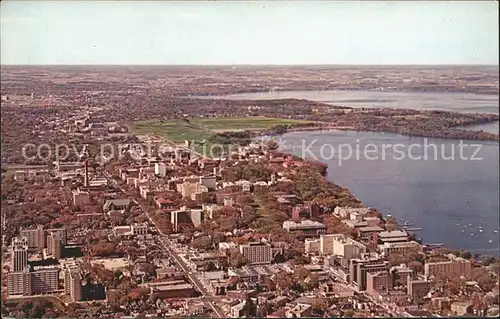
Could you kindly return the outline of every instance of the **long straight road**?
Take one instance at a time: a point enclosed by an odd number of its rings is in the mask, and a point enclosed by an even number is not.
[[[173,258],[177,265],[185,274],[188,279],[203,296],[207,296],[212,297],[212,294],[206,289],[202,283],[189,269],[189,268],[174,249],[166,234],[165,234],[159,229],[154,221],[149,214],[147,207],[145,207],[135,199],[133,199],[134,203],[141,208],[151,224],[154,226],[160,235],[160,242],[165,249]],[[213,303],[208,301],[204,301],[206,307],[212,309],[217,316],[217,317],[222,318],[226,317],[224,313],[221,308]],[[105,172],[105,176],[111,181],[114,187],[118,189],[123,193],[126,191],[118,185],[118,184],[108,172]]]
[[[203,296],[212,296],[210,292],[205,288],[202,282],[198,279],[196,275],[192,274],[188,267],[173,247],[167,236],[158,228],[153,220],[147,212],[147,209],[142,208],[151,224],[155,225],[155,227],[160,235],[160,241],[163,246],[170,254],[173,258],[179,268],[181,268],[188,278],[193,284],[197,289],[197,290],[201,292]],[[219,318],[225,317],[224,312],[216,305],[211,302],[205,301],[205,305],[212,309]],[[137,201],[136,203],[140,205]]]
[[[179,268],[181,268],[190,281],[203,296],[213,297],[211,293],[207,290],[197,276],[190,271],[188,266],[180,257],[173,247],[167,236],[159,229],[148,213],[148,209],[142,205],[136,200],[134,198],[134,201],[143,211],[152,225],[154,225],[160,235],[160,241],[165,249],[170,253]],[[160,139],[171,146],[175,146],[190,152],[202,158],[207,158],[204,155],[199,153],[194,150],[184,146],[180,146],[164,137],[160,136],[157,134],[151,134],[156,138]],[[219,318],[223,318],[226,317],[221,308],[217,305],[211,302],[205,301],[205,305],[212,309]],[[105,176],[110,180],[111,180],[114,187],[119,189],[123,193],[127,192],[119,186],[117,182],[108,172],[105,172]]]

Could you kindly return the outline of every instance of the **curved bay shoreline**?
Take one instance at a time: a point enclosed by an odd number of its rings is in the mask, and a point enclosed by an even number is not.
[[[334,162],[317,160],[325,166],[325,179],[346,190],[364,205],[372,207],[381,212],[386,211],[388,207],[395,208],[394,215],[399,220],[415,220],[426,225],[431,234],[433,229],[437,228],[432,237],[443,234],[449,235],[453,243],[461,243],[457,245],[445,243],[444,247],[460,250],[461,249],[481,255],[498,255],[498,248],[474,247],[466,243],[478,238],[462,237],[461,227],[455,226],[455,222],[460,223],[465,227],[469,224],[482,224],[490,228],[498,224],[498,220],[487,221],[496,217],[483,215],[488,211],[489,204],[493,209],[498,209],[498,203],[494,201],[481,207],[482,202],[489,199],[485,188],[491,183],[494,191],[494,177],[480,184],[479,191],[462,194],[461,199],[452,202],[450,193],[468,191],[464,183],[469,183],[477,178],[477,174],[483,170],[480,163],[470,166],[470,170],[476,174],[474,178],[465,174],[448,183],[440,183],[439,179],[445,178],[451,169],[442,167],[442,163],[437,162],[430,165],[409,163],[404,163],[399,167],[393,167],[393,163],[387,162],[380,166],[380,162],[373,164],[361,171],[357,171],[368,163],[353,161],[350,166],[345,164],[339,171]],[[366,138],[365,133],[371,136],[376,135],[385,140],[399,135],[402,141],[408,140],[408,136],[391,133],[384,135],[375,132],[341,131],[332,129],[327,131],[321,130],[298,130],[294,132],[285,133],[282,137],[293,145],[292,135],[310,134],[316,138],[321,135],[338,133],[339,144],[345,133],[347,139],[358,137],[362,139]],[[406,197],[412,198],[409,192],[420,198],[419,192],[424,197],[419,200],[419,204],[422,208],[424,215],[418,213],[419,208],[409,206],[404,203]],[[434,213],[442,213],[443,221],[449,224],[450,232],[446,234],[435,222]],[[498,151],[498,145],[484,141],[490,147],[487,159],[491,160],[491,154]],[[421,239],[426,243],[441,242],[423,235]],[[467,163],[456,162],[457,170],[466,170]],[[372,194],[374,186],[379,192],[384,189],[379,195]],[[297,156],[290,149],[280,151]],[[408,173],[408,167],[417,166],[415,170]],[[454,143],[448,139],[441,139],[445,143]],[[487,167],[494,166],[494,160],[489,162]],[[415,184],[407,182],[407,179],[416,180]],[[442,207],[443,203],[449,205],[449,209]],[[470,217],[467,212],[476,210]],[[498,241],[493,238],[489,245]],[[300,140],[308,138],[301,135]],[[437,197],[438,202],[433,204]],[[433,185],[430,189],[428,185]]]

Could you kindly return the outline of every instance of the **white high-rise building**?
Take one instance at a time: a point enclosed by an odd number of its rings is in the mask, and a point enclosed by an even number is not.
[[[11,272],[22,272],[28,265],[28,239],[25,237],[16,237],[12,239],[12,265]]]

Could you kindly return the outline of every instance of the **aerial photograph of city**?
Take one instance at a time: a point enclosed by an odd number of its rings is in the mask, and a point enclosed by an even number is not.
[[[500,317],[499,111],[499,2],[491,1],[5,1],[0,2],[1,42],[1,318],[269,318]]]

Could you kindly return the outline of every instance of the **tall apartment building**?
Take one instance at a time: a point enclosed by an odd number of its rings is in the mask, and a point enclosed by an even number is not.
[[[12,240],[12,249],[11,247],[12,255],[12,261],[11,272],[20,272],[24,271],[27,266],[28,268],[28,239],[25,237],[14,237]]]
[[[349,260],[349,268],[350,272],[349,279],[349,283],[353,284],[359,291],[366,291],[367,275],[368,273],[389,272],[389,265],[388,261],[383,260],[376,258],[372,258],[370,259],[353,259]]]
[[[51,233],[58,233],[60,238],[61,244],[63,246],[67,244],[67,229],[65,228],[54,228],[52,229],[46,229],[45,231],[46,235],[50,234]]]
[[[440,273],[447,275],[453,275],[469,277],[471,276],[472,266],[471,262],[463,258],[457,257],[452,254],[448,255],[449,260],[446,261],[432,262],[425,263],[424,268],[425,275],[429,277],[434,276]]]
[[[61,258],[62,254],[62,246],[61,233],[59,232],[52,232],[48,235],[47,240],[47,249],[48,255],[51,255],[54,259],[58,260]]]
[[[250,264],[270,264],[273,258],[272,253],[272,249],[270,245],[258,242],[251,242],[251,243],[240,245],[239,249],[241,254],[248,260]]]
[[[67,241],[67,232],[66,228],[48,229],[43,229],[43,225],[39,225],[35,228],[29,229],[20,229],[20,237],[27,237],[28,247],[31,248],[42,248],[46,247],[46,236],[52,232],[59,232],[61,236],[61,241],[64,246]]]
[[[27,266],[23,271],[17,272],[9,272],[7,275],[7,282],[8,280],[7,289],[8,295],[31,295],[31,290],[30,286],[31,282],[31,275]]]
[[[33,272],[30,273],[30,295],[42,293],[53,293],[58,291],[59,272],[59,268],[56,266],[37,267]]]
[[[64,276],[64,285],[65,293],[68,294],[73,302],[80,301],[82,297],[82,290],[81,277],[79,268],[75,265],[70,265],[65,269]]]
[[[12,241],[12,263],[11,272],[9,272],[7,276],[8,280],[8,295],[31,295],[41,293],[47,293],[56,292],[58,288],[59,271],[58,267],[48,266],[50,267],[37,267],[34,271],[30,271],[28,264],[28,239],[25,237],[15,237]]]
[[[58,266],[47,266],[45,267],[39,267],[32,272],[27,266],[22,272],[14,272],[8,273],[7,280],[8,278],[8,295],[22,295],[27,296],[44,293],[53,293],[58,292],[59,270]]]
[[[36,228],[32,229],[21,229],[20,232],[20,237],[26,237],[27,239],[28,247],[31,248],[44,248],[45,246],[45,233],[42,225],[38,225]]]

